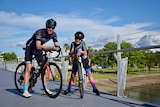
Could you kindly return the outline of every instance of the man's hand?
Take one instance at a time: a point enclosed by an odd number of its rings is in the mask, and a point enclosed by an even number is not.
[[[53,47],[52,50],[55,51],[60,52],[61,50],[61,48],[59,47]]]
[[[56,47],[56,51],[59,52],[61,51],[61,48],[60,47]]]

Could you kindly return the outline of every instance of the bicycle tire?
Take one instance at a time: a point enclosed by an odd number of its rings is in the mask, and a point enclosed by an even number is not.
[[[54,75],[51,75],[50,81],[49,79],[50,78],[45,75],[46,74],[46,70],[43,71],[41,75],[42,75],[42,82],[44,90],[47,95],[52,98],[55,98],[61,93],[63,84],[63,80],[61,71],[59,67],[56,63],[50,62],[49,63],[50,73]],[[45,87],[45,83],[43,78],[46,78],[46,82],[47,88]],[[47,91],[48,88],[51,93],[52,91],[52,94]]]
[[[78,69],[77,67],[78,71],[77,69],[78,73],[78,80],[79,78],[78,83],[80,94],[80,98],[83,98],[84,96],[84,91],[83,80],[83,76],[82,72],[81,63],[79,62],[77,62],[77,65]]]
[[[16,88],[18,91],[18,92],[22,94],[23,92],[24,82],[24,78],[25,68],[26,66],[25,62],[23,62],[18,65],[14,74],[14,80]]]

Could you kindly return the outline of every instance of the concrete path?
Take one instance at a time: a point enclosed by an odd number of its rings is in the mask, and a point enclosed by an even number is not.
[[[85,90],[85,94],[83,99],[80,99],[79,92],[77,91],[71,94],[71,93],[67,95],[61,95],[54,99],[49,97],[45,95],[43,95],[42,86],[42,84],[40,80],[38,81],[36,85],[33,89],[32,97],[30,98],[25,98],[20,95],[16,89],[14,83],[14,73],[0,69],[0,107],[156,107],[158,106],[149,103],[138,101],[131,99],[124,98],[120,98],[116,96],[106,93],[101,92],[101,94],[100,96],[96,96],[92,91],[92,90],[87,89]],[[63,89],[66,89],[66,85],[67,87],[66,83],[63,87]]]

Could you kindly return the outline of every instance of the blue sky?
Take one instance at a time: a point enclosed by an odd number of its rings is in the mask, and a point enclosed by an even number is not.
[[[76,31],[80,31],[84,32],[85,36],[85,41],[87,45],[95,49],[101,49],[106,43],[111,42],[116,42],[116,38],[118,33],[120,35],[121,41],[125,41],[131,43],[135,46],[138,47],[155,45],[159,45],[160,43],[160,0],[92,0],[94,1],[88,0],[34,0],[30,1],[24,0],[23,1],[17,0],[12,1],[8,0],[0,0],[0,51],[9,52],[15,52],[19,57],[24,56],[24,52],[22,49],[25,43],[32,35],[37,29],[45,27],[45,21],[50,18],[54,18],[57,22],[57,26],[55,30],[58,36],[59,41],[61,46],[66,43],[70,44],[73,40],[74,34]],[[52,45],[52,43],[50,42],[45,45]],[[135,33],[139,31],[141,33]]]

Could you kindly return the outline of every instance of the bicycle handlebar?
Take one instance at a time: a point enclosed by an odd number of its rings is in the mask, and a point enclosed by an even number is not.
[[[41,50],[45,52],[45,54],[48,52],[53,53],[51,52],[56,50],[51,50],[53,51],[49,50],[45,51],[47,50],[45,50]],[[60,50],[59,49],[58,54],[55,58],[58,58],[62,51],[61,52],[61,47]]]
[[[46,56],[47,52],[53,53],[51,52],[56,50],[54,50],[50,51],[52,50],[45,50],[43,49],[41,50],[45,52],[44,56],[45,54]],[[61,52],[61,47],[60,50],[59,49],[58,54],[55,58],[58,58],[62,51]],[[23,48],[23,50],[26,50],[26,48]]]

